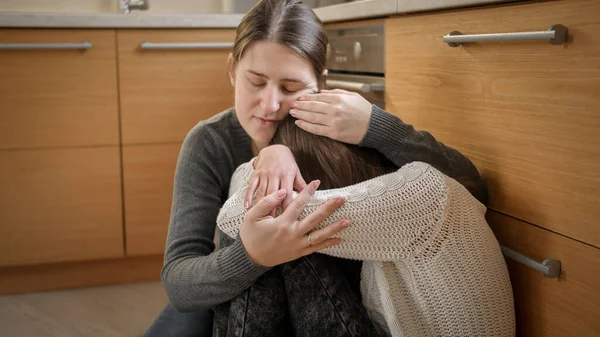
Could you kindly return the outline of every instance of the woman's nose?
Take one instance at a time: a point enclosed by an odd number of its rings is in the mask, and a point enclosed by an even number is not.
[[[277,89],[271,88],[266,88],[263,92],[263,96],[261,100],[261,107],[266,114],[272,114],[278,111],[280,107],[281,102],[280,101],[281,98],[279,94]]]

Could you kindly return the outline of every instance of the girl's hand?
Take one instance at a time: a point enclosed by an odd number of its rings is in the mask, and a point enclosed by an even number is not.
[[[304,95],[292,103],[292,108],[289,112],[297,119],[296,124],[301,128],[314,134],[328,137],[343,142],[351,144],[358,144],[362,140],[366,133],[368,128],[371,115],[372,104],[359,94],[339,89],[333,90],[322,90],[317,94]]]
[[[286,191],[282,189],[263,198],[246,214],[239,236],[250,258],[256,263],[263,266],[270,267],[294,260],[301,257],[340,243],[340,239],[330,237],[349,226],[349,221],[345,219],[315,231],[312,230],[345,202],[343,198],[336,198],[327,202],[301,221],[297,220],[307,203],[318,187],[320,181],[313,181],[295,198],[286,210],[277,218],[267,215],[283,201],[286,195]]]
[[[252,205],[253,196],[256,191],[256,201],[263,199],[267,195],[272,194],[281,189],[286,190],[286,195],[283,201],[283,210],[285,210],[292,201],[292,196],[293,188],[300,192],[306,187],[306,183],[301,175],[297,164],[291,151],[285,145],[271,145],[260,151],[259,155],[254,163],[255,169],[244,198],[244,205],[248,210]],[[270,214],[275,217],[275,208]]]

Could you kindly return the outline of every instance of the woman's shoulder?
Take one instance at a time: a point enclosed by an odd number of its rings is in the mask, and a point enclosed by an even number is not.
[[[190,129],[185,138],[184,145],[188,146],[197,145],[222,147],[228,144],[237,144],[245,142],[248,136],[238,121],[234,108],[230,108],[216,114],[209,118],[200,121]]]
[[[199,138],[208,137],[211,135],[226,135],[230,132],[232,127],[236,127],[239,123],[235,114],[235,110],[231,108],[220,112],[204,120],[201,120],[188,131],[187,138]]]

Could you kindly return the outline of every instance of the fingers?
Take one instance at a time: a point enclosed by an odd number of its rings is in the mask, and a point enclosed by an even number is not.
[[[295,124],[302,129],[313,134],[321,136],[325,136],[329,137],[331,132],[332,132],[332,128],[329,126],[317,124],[308,123],[308,122],[301,120],[297,120],[296,119]]]
[[[340,89],[324,89],[320,91],[325,95],[338,94],[354,94],[354,92],[352,92]]]
[[[319,251],[324,249],[341,243],[343,241],[339,238],[330,238],[334,235],[340,232],[351,224],[348,219],[342,219],[342,220],[318,230],[312,232],[307,235],[305,234],[307,247],[302,251],[303,255],[308,255]],[[309,243],[308,236],[310,234],[310,241]]]
[[[331,107],[331,103],[318,101],[296,101],[292,102],[292,109],[304,110],[315,113],[327,114]]]
[[[302,192],[304,188],[306,188],[307,185],[301,174],[301,173],[298,169],[294,182],[294,187],[298,192]]]
[[[267,195],[268,195],[272,194],[278,191],[280,187],[279,181],[279,177],[275,176],[268,178],[268,184],[266,194]],[[270,214],[271,216],[275,217],[276,215],[276,209],[273,209]],[[291,191],[290,190],[286,190],[286,195],[291,195]]]
[[[249,209],[252,203],[254,194],[257,188],[260,181],[260,177],[255,175],[251,180],[251,181],[246,191],[244,198],[244,208]]]
[[[338,238],[331,238],[317,244],[314,243],[314,239],[313,241],[311,235],[311,240],[313,243],[313,245],[306,248],[302,251],[302,256],[309,255],[334,245],[340,244],[342,240]]]
[[[303,95],[298,98],[298,101],[314,101],[328,103],[333,103],[337,100],[336,96],[331,94],[331,93],[335,93],[337,92],[326,93],[330,91],[328,90],[322,90],[317,94]]]
[[[290,112],[291,115],[296,118],[313,124],[330,125],[332,119],[329,115],[321,113],[304,110],[296,109],[291,109]]]
[[[255,221],[268,216],[270,212],[282,202],[286,194],[285,190],[281,189],[281,190],[269,195],[264,198],[260,199],[256,205],[250,209],[246,215],[250,220]]]
[[[285,175],[281,181],[281,188],[285,189],[288,192],[283,202],[282,206],[284,211],[286,210],[288,206],[292,201],[292,193],[294,186],[294,178],[293,176]]]
[[[335,198],[328,201],[313,212],[309,214],[306,218],[301,221],[298,226],[298,231],[303,235],[308,233],[313,230],[316,226],[324,220],[332,213],[344,204],[345,200],[342,198]]]
[[[266,176],[259,176],[259,180],[260,180],[257,190],[256,195],[256,201],[261,200],[267,195],[267,191],[269,180],[270,179]]]
[[[291,202],[286,210],[282,215],[284,217],[284,221],[291,223],[297,220],[299,216],[305,208],[306,204],[310,198],[314,194],[320,183],[320,180],[314,180],[304,188],[302,192],[300,192],[296,198]]]
[[[316,245],[330,238],[341,231],[346,228],[350,225],[350,221],[347,219],[343,219],[333,224],[324,227],[315,231],[309,232],[312,245]],[[307,242],[308,244],[308,239]]]

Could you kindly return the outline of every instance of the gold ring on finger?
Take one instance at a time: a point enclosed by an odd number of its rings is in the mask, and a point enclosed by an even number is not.
[[[313,244],[311,240],[311,234],[313,233],[309,233],[307,236],[307,239],[309,246],[312,246]]]

